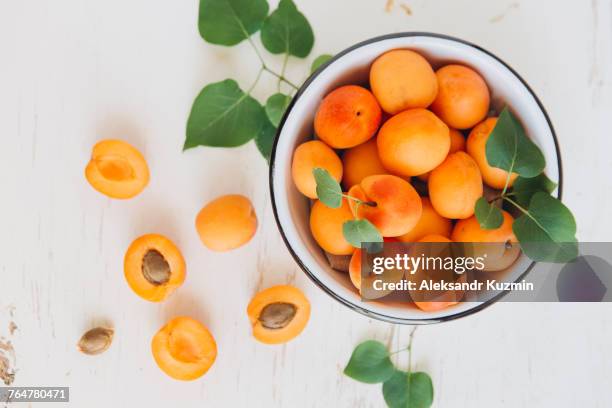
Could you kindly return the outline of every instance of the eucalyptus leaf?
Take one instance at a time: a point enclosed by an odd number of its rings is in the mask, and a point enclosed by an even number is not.
[[[200,34],[204,40],[210,43],[219,45],[230,46],[238,44],[260,29],[268,13],[269,6],[266,0],[200,0],[199,15],[198,25]]]
[[[534,261],[563,263],[574,260],[578,254],[575,219],[569,209],[558,200],[543,192],[537,192],[532,196],[528,211],[513,222],[513,231],[526,255]]]
[[[268,98],[265,107],[266,113],[271,123],[276,127],[278,127],[283,116],[285,112],[291,101],[291,96],[280,93],[276,93]]]
[[[360,344],[355,348],[347,365],[344,370],[344,374],[360,382],[373,384],[383,382],[387,380],[394,374],[395,370],[394,366],[390,359],[390,355],[386,346],[379,341],[369,340]]]
[[[500,208],[491,203],[489,203],[485,197],[480,197],[477,201],[475,205],[475,215],[479,223],[481,228],[486,230],[495,229],[499,228],[503,222],[503,215]]]
[[[432,405],[434,396],[432,380],[429,375],[423,372],[409,373],[397,370],[390,378],[383,383],[383,394],[386,404],[391,408],[428,408]]]
[[[526,135],[524,129],[518,119],[512,114],[508,108],[504,108],[499,117],[495,126],[487,140],[486,145],[486,158],[489,165],[511,172],[517,173],[525,178],[534,177],[541,173],[545,166],[545,158],[540,150]]]
[[[527,208],[533,195],[538,192],[552,193],[558,185],[552,181],[543,173],[539,175],[532,178],[526,178],[519,176],[515,181],[513,185],[512,192],[516,201],[521,205]]]
[[[228,79],[223,81],[206,85],[195,100],[187,124],[186,140],[184,146],[184,150],[200,145],[218,147],[233,147],[241,145],[258,135],[266,120],[266,114],[260,103],[242,90],[234,80]]]
[[[332,177],[328,171],[322,168],[315,168],[313,171],[313,175],[315,179],[317,196],[320,201],[328,207],[333,208],[339,208],[342,204],[342,190],[340,184]]]
[[[268,163],[270,162],[271,154],[277,130],[275,126],[267,119],[259,132],[255,138],[255,142],[258,149]]]
[[[320,67],[330,60],[333,56],[329,54],[323,54],[319,56],[312,63],[310,72],[313,73]]]
[[[380,233],[374,225],[369,221],[365,219],[360,219],[358,220],[346,221],[343,225],[343,236],[350,244],[357,248],[361,248],[362,243],[373,242],[383,243],[383,239]]]
[[[268,16],[263,25],[261,33],[261,39],[264,46],[268,51],[274,54],[287,54],[302,58],[308,56],[314,44],[314,33],[307,19],[297,8],[292,0],[281,0],[277,9]]]

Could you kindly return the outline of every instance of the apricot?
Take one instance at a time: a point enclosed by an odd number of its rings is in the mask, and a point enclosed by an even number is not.
[[[268,288],[256,294],[247,307],[247,314],[250,320],[254,337],[259,341],[266,344],[279,344],[288,342],[299,335],[305,327],[310,317],[310,304],[303,292],[293,286],[285,285],[280,285]]]
[[[344,172],[342,180],[343,187],[348,190],[352,186],[361,182],[365,177],[373,175],[379,175],[388,173],[382,164],[378,153],[377,140],[374,138],[366,142],[345,151],[342,157]]]
[[[174,379],[186,381],[194,380],[205,374],[214,363],[217,355],[217,346],[214,338],[207,328],[200,322],[190,317],[175,317],[159,330],[153,338],[151,345],[152,353],[157,364],[163,372]]]
[[[485,118],[489,110],[490,100],[489,88],[483,78],[473,69],[460,65],[453,64],[441,68],[436,72],[439,88],[437,97],[429,108],[434,112],[449,126],[459,129],[467,129],[474,126]]]
[[[399,240],[403,242],[417,242],[422,238],[434,234],[445,237],[450,237],[452,226],[451,220],[443,217],[438,214],[433,207],[428,197],[422,197],[422,214],[415,226],[405,234],[398,237]]]
[[[435,74],[429,62],[419,54],[413,51],[405,49],[398,49],[387,52],[376,59],[370,70],[370,84],[373,92],[384,111],[393,114],[412,108],[427,108],[434,100],[438,91],[438,82]]]
[[[374,136],[380,124],[382,115],[380,106],[370,91],[362,87],[354,85],[347,85],[336,89],[326,96],[321,103],[315,115],[314,126],[316,135],[323,141],[333,148],[340,149],[350,148],[365,142]]]
[[[449,152],[449,154],[459,151],[465,151],[466,140],[462,133],[455,129],[449,128],[450,132],[451,142]],[[429,177],[430,172],[428,172],[417,176],[422,181],[427,182]]]
[[[85,169],[85,177],[94,189],[112,198],[123,199],[131,198],[142,192],[149,182],[149,170],[145,158],[136,148],[126,142],[119,140],[102,140],[93,147],[91,158]]]
[[[312,172],[316,168],[322,168],[328,171],[331,176],[338,182],[342,179],[343,173],[343,166],[341,161],[334,150],[321,141],[315,140],[304,143],[297,147],[293,155],[292,168],[292,177],[296,187],[302,194],[312,199],[317,199],[316,186],[316,182]]]
[[[422,214],[422,205],[421,198],[409,182],[399,177],[391,175],[373,175],[363,179],[360,184],[354,185],[347,194],[364,202],[364,204],[358,205],[353,201],[349,203],[356,218],[364,218],[370,221],[378,230],[383,237],[393,237],[402,235],[414,228]]]
[[[184,282],[186,267],[185,261],[180,251],[172,241],[160,234],[146,234],[133,241],[126,252],[124,259],[124,275],[131,289],[142,298],[154,302],[159,302],[165,299]]]
[[[378,290],[374,289],[374,281],[382,279],[386,282],[400,282],[405,272],[401,269],[386,270],[382,275],[371,273],[362,279],[362,250],[357,248],[351,257],[349,265],[349,277],[352,284],[359,292],[363,299],[372,300],[381,298],[391,293],[391,290]],[[397,248],[392,248],[388,250],[385,246],[382,256],[395,256]],[[399,242],[395,237],[384,237],[384,243],[395,242]]]
[[[496,189],[503,189],[508,178],[508,172],[499,168],[493,167],[489,165],[486,156],[486,143],[492,131],[495,127],[497,122],[497,118],[488,118],[473,128],[468,137],[467,144],[467,152],[475,160],[479,167],[482,175],[483,181],[489,186]],[[519,175],[513,172],[509,180],[509,187],[513,185],[514,181]]]
[[[416,176],[427,172],[438,166],[448,154],[451,142],[449,127],[433,113],[425,109],[412,109],[395,115],[382,126],[377,137],[377,142],[380,159],[384,167],[394,174],[405,176]]]
[[[351,255],[355,248],[344,238],[343,231],[343,224],[347,221],[353,220],[354,218],[346,199],[342,199],[342,205],[338,208],[330,208],[318,200],[312,205],[310,216],[310,227],[313,238],[324,251],[334,255]]]
[[[231,250],[239,247],[249,242],[255,233],[258,225],[257,217],[253,207],[249,199],[241,195],[224,195],[213,200],[204,206],[196,217],[196,229],[203,244],[208,248],[214,251],[222,252]]]
[[[459,151],[448,156],[443,163],[431,172],[428,182],[429,196],[432,205],[436,212],[445,218],[458,219],[468,218],[474,214],[474,207],[476,202],[483,194],[483,186],[482,179],[479,168],[475,161],[465,152]]]

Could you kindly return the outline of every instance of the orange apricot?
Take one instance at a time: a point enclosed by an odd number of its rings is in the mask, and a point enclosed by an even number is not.
[[[362,87],[354,85],[346,85],[336,89],[326,96],[321,103],[315,115],[314,126],[316,135],[323,141],[333,148],[340,149],[349,148],[361,144],[373,137],[381,123],[381,109],[371,92]]]
[[[361,285],[362,273],[361,269],[362,263],[362,252],[360,248],[357,248],[351,257],[349,265],[349,277],[351,282],[357,290],[361,291]]]
[[[299,335],[303,330],[308,322],[310,315],[310,303],[302,291],[292,286],[286,285],[277,285],[264,290],[256,294],[247,307],[247,314],[252,326],[253,336],[259,341],[266,344],[279,344],[288,342]]]
[[[149,182],[149,170],[145,158],[136,148],[126,142],[119,140],[102,140],[93,147],[91,158],[85,169],[86,178],[94,189],[112,198],[125,199],[131,198],[142,192]]]
[[[214,363],[217,355],[217,346],[214,338],[207,328],[200,322],[190,317],[175,317],[159,330],[153,338],[151,345],[152,353],[157,364],[163,372],[174,379],[186,381],[194,380],[205,374]]]
[[[423,243],[446,243],[453,242],[446,236],[435,234],[430,234],[425,236],[418,240],[418,242]]]
[[[465,145],[466,143],[465,138],[462,133],[455,129],[449,128],[450,132],[451,142],[449,152],[449,154],[454,153],[458,151],[465,151]],[[422,181],[427,182],[429,177],[430,172],[428,172],[417,176]]]
[[[508,178],[508,172],[499,168],[493,167],[489,165],[486,156],[486,143],[492,131],[495,127],[497,122],[497,118],[488,118],[473,128],[468,137],[467,144],[467,151],[477,163],[480,169],[484,182],[489,186],[496,189],[503,189]],[[509,180],[509,187],[513,184],[518,175],[517,173],[512,173]]]
[[[433,207],[428,197],[422,197],[422,214],[417,223],[412,229],[405,234],[398,237],[399,240],[403,242],[417,242],[426,236],[430,236],[433,234],[445,237],[450,237],[452,226],[451,220],[443,217],[438,214]]]
[[[342,157],[344,172],[342,180],[343,187],[348,190],[352,186],[361,182],[365,177],[373,175],[388,174],[387,170],[383,166],[378,154],[377,140],[374,138],[366,142],[345,151]]]
[[[377,139],[378,150],[382,165],[392,173],[403,176],[416,176],[432,170],[440,164],[448,154],[451,142],[449,127],[433,113],[425,109],[412,109],[400,113],[392,117],[381,127]]]
[[[304,143],[297,147],[294,152],[292,164],[292,177],[297,189],[306,196],[312,199],[317,199],[316,186],[316,182],[313,173],[314,168],[322,168],[328,171],[331,176],[338,182],[342,179],[343,173],[343,166],[341,161],[334,150],[321,141],[315,140]]]
[[[338,208],[330,208],[318,200],[312,205],[310,216],[310,227],[313,238],[323,250],[334,255],[349,255],[353,253],[355,249],[344,237],[343,232],[343,224],[347,221],[353,220],[354,218],[346,199],[342,199],[342,205]]]
[[[144,299],[155,302],[159,302],[165,299],[184,282],[186,267],[185,261],[180,251],[170,239],[158,234],[146,234],[133,241],[126,252],[124,259],[124,275],[131,289],[138,295]]]
[[[399,177],[391,175],[373,175],[363,179],[360,184],[354,185],[347,194],[364,202],[365,203],[357,206],[353,200],[349,203],[356,218],[364,218],[370,221],[379,231],[383,237],[392,237],[401,235],[406,233],[416,225],[422,213],[422,207],[421,198],[409,182]]]
[[[479,168],[475,161],[465,152],[460,151],[449,155],[443,163],[431,172],[428,182],[429,196],[432,205],[436,212],[445,218],[458,219],[468,218],[474,214],[474,207],[476,202],[483,194],[483,186],[482,179]]]
[[[453,64],[441,68],[436,72],[439,88],[437,96],[430,108],[446,123],[450,126],[459,129],[467,129],[474,126],[485,118],[489,110],[490,98],[488,86],[480,74],[468,67]]]
[[[435,74],[429,62],[419,54],[413,51],[405,49],[398,49],[387,52],[376,59],[370,70],[370,84],[373,92],[384,111],[393,114],[412,108],[427,108],[434,100],[438,91],[438,82]]]
[[[202,243],[208,248],[214,251],[222,252],[231,250],[239,247],[249,242],[255,233],[258,225],[257,217],[253,207],[249,199],[241,195],[224,195],[213,200],[206,204],[197,215],[195,225]]]

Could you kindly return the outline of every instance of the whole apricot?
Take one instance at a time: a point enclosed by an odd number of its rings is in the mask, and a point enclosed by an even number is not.
[[[438,166],[448,154],[451,142],[449,127],[433,113],[425,109],[412,109],[400,113],[392,117],[381,127],[377,139],[379,154],[383,166],[393,173],[402,176],[416,176],[427,172]]]
[[[349,149],[345,151],[342,157],[343,167],[344,171],[342,181],[343,187],[348,190],[352,186],[361,182],[365,177],[373,175],[379,175],[388,173],[384,167],[379,157],[376,137],[362,144]]]
[[[394,237],[407,233],[416,225],[422,213],[422,207],[421,198],[409,182],[399,177],[391,175],[373,175],[363,179],[360,184],[355,185],[349,190],[348,195],[361,200],[364,204],[356,205],[354,201],[350,202],[351,209],[356,218],[364,218],[370,221],[379,231],[383,237]]]
[[[341,161],[334,150],[321,141],[313,140],[299,145],[294,152],[292,164],[292,177],[296,187],[302,194],[312,199],[317,199],[316,186],[316,182],[313,173],[314,168],[322,168],[328,171],[332,178],[339,182],[342,178],[343,174],[343,166]]]
[[[459,151],[465,151],[466,140],[462,133],[455,129],[449,128],[450,132],[451,142],[449,152],[449,154]],[[430,172],[428,172],[417,176],[419,179],[427,183],[429,176]]]
[[[492,131],[495,127],[497,122],[497,118],[488,118],[473,128],[468,137],[467,144],[467,152],[475,160],[479,167],[484,181],[489,186],[496,189],[503,189],[508,179],[508,172],[499,168],[493,167],[489,165],[486,156],[486,143]],[[508,186],[512,186],[518,174],[513,172],[510,177]]]
[[[436,212],[445,218],[458,219],[462,219],[467,218],[473,215],[476,201],[483,195],[483,188],[482,177],[478,166],[474,160],[465,152],[460,151],[447,156],[443,163],[431,172],[428,182],[429,196],[432,205]]]
[[[196,217],[196,229],[203,244],[211,250],[220,252],[232,250],[248,243],[256,232],[258,222],[256,214],[250,201],[246,196],[234,195],[224,195],[213,200],[204,206]]]
[[[443,217],[438,214],[433,207],[428,197],[422,197],[422,214],[415,226],[405,234],[398,237],[399,240],[403,242],[416,242],[426,236],[430,236],[433,234],[445,237],[450,237],[452,226],[451,220]]]
[[[437,96],[430,108],[449,126],[459,129],[467,129],[474,126],[485,118],[489,110],[490,100],[489,88],[483,78],[474,70],[465,66],[453,64],[441,68],[436,72],[439,88]]]
[[[349,148],[363,143],[374,136],[380,124],[382,114],[381,109],[372,93],[363,87],[352,85],[347,85],[336,89],[326,96],[321,103],[316,113],[314,123],[315,133],[320,139],[333,148],[340,149]]]
[[[324,251],[336,255],[349,255],[353,253],[355,248],[344,238],[343,231],[343,224],[347,221],[353,220],[354,218],[346,199],[342,199],[342,205],[338,208],[330,208],[318,200],[312,205],[310,216],[310,227],[313,238]]]
[[[406,49],[397,49],[385,53],[375,60],[370,70],[370,84],[373,92],[384,111],[393,114],[412,108],[427,108],[434,100],[438,91],[438,83],[435,73],[427,60],[416,52]]]

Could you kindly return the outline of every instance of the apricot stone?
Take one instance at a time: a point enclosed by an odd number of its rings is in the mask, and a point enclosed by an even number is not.
[[[412,229],[405,234],[398,237],[399,240],[403,242],[416,242],[426,236],[430,236],[434,234],[438,236],[450,237],[452,226],[451,220],[441,216],[436,212],[428,198],[422,196],[422,214],[417,223]]]
[[[363,143],[374,136],[380,125],[382,113],[377,101],[370,91],[362,87],[354,85],[347,85],[336,89],[326,96],[321,103],[315,116],[314,125],[316,135],[324,142],[333,148],[340,149],[350,148]]]
[[[467,153],[460,151],[449,155],[443,163],[431,172],[428,182],[429,196],[433,207],[437,213],[446,218],[457,219],[464,219],[473,215],[475,203],[483,194],[483,188],[482,177],[477,164]]]
[[[360,183],[365,177],[373,175],[379,175],[388,173],[384,167],[379,157],[376,137],[366,142],[345,151],[342,157],[343,171],[342,185],[347,190],[354,185]]]
[[[316,140],[312,140],[299,145],[294,152],[292,164],[292,177],[296,187],[302,194],[312,199],[317,199],[316,186],[316,182],[313,173],[314,168],[322,168],[328,171],[331,176],[338,182],[342,179],[343,173],[343,166],[341,161],[334,150],[321,141]]]
[[[337,208],[330,208],[318,200],[312,205],[310,216],[310,227],[313,238],[323,250],[334,255],[349,255],[353,253],[355,249],[344,237],[343,232],[343,224],[347,221],[353,220],[354,218],[346,199],[343,199],[341,207]]]
[[[435,73],[427,60],[416,52],[406,49],[398,49],[387,52],[376,59],[370,70],[370,84],[373,92],[384,111],[393,114],[412,108],[427,108],[434,100],[438,91],[438,83]]]

